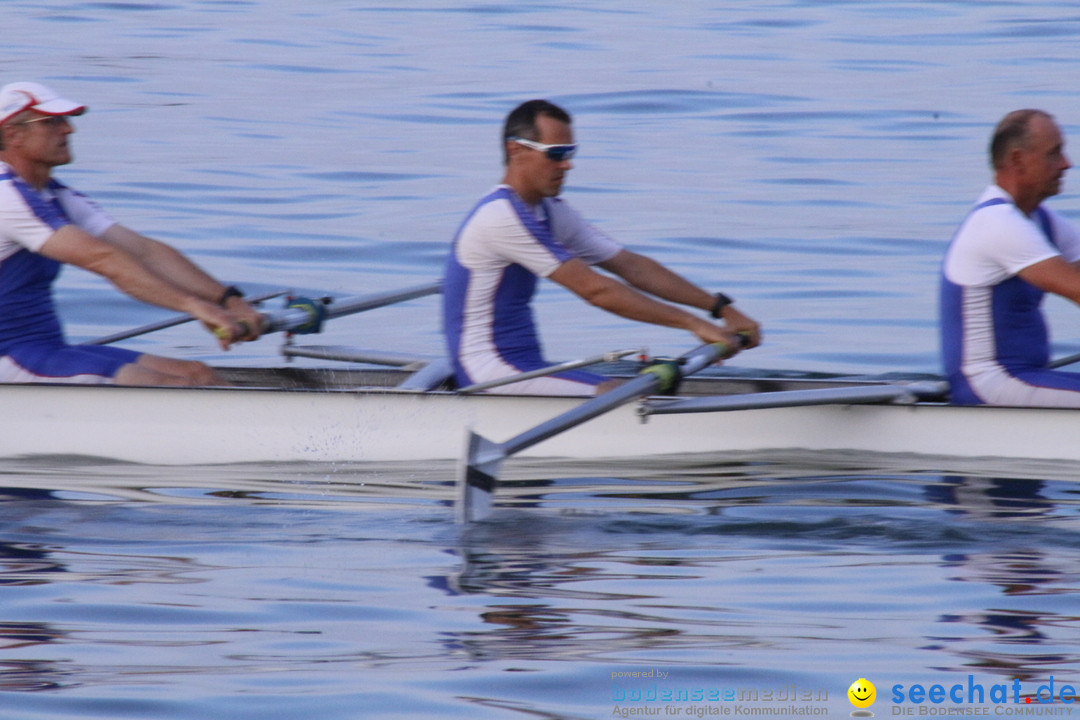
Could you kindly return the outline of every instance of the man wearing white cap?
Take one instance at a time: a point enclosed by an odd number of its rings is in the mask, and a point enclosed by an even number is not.
[[[105,277],[120,290],[141,301],[193,315],[218,335],[224,349],[234,341],[256,339],[260,331],[260,317],[235,288],[223,286],[170,246],[141,235],[121,225],[85,197],[51,177],[52,168],[72,162],[68,136],[75,131],[69,118],[83,114],[87,107],[63,98],[41,84],[19,81],[0,88],[0,350],[0,382],[113,383],[127,385],[201,385],[224,384],[219,375],[203,363],[156,356],[108,346],[67,345],[51,297],[51,287],[63,263],[73,264]]]

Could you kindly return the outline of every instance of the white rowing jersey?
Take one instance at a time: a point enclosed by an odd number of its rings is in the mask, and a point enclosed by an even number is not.
[[[61,264],[38,253],[39,249],[53,233],[64,225],[73,224],[93,235],[100,236],[116,221],[82,195],[53,179],[43,190],[37,191],[16,175],[9,165],[0,162],[0,308],[0,355],[5,355],[12,344],[29,342],[62,343],[62,330],[52,302],[51,286],[60,269]]]
[[[544,199],[538,206],[528,206],[509,186],[499,185],[483,198],[468,215],[455,237],[447,264],[443,290],[444,332],[459,384],[468,384],[507,376],[549,365],[543,358],[530,305],[538,277],[547,277],[570,258],[578,258],[590,264],[602,263],[622,251],[622,246],[585,221],[579,213],[559,198]]]
[[[1061,383],[1062,378],[1044,380],[1050,352],[1049,335],[1041,307],[1044,292],[1018,277],[1021,270],[1058,255],[1070,262],[1080,259],[1080,234],[1074,225],[1042,205],[1029,217],[1019,210],[1008,193],[997,185],[987,188],[956,233],[943,260],[941,290],[941,339],[945,373],[950,382],[953,402],[964,404],[1056,404],[1055,400],[1039,393]]]

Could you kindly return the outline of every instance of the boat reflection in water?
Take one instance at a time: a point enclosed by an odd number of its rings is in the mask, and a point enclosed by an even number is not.
[[[487,521],[465,528],[457,551],[461,567],[452,575],[427,579],[430,585],[447,593],[489,598],[476,609],[489,631],[453,634],[447,644],[475,659],[563,657],[666,666],[684,664],[672,659],[704,652],[721,676],[727,666],[741,667],[746,647],[781,649],[810,641],[802,615],[816,628],[809,636],[825,644],[895,642],[898,654],[914,653],[937,672],[975,673],[1034,681],[1065,673],[1080,657],[1065,646],[1079,617],[1051,602],[1080,572],[1080,536],[1070,530],[1078,507],[1070,485],[1061,481],[948,474],[837,470],[812,474],[804,467],[762,461],[713,467],[695,466],[641,480],[586,478],[506,483],[502,507]],[[774,664],[742,668],[775,679],[787,666],[768,650]],[[791,615],[785,599],[797,592],[801,610]]]
[[[69,682],[67,669],[60,663],[47,660],[19,660],[17,654],[27,649],[63,640],[68,636],[56,624],[32,621],[13,621],[0,618],[0,692],[29,692],[59,689]],[[28,538],[24,541],[0,541],[0,593],[7,593],[9,588],[48,584],[58,580],[58,575],[65,572],[65,566],[53,557],[49,548]],[[17,520],[27,502],[54,500],[53,492],[29,488],[0,488],[0,504],[7,523]]]
[[[337,669],[341,688],[368,674],[378,675],[359,690],[420,667],[463,670],[451,678],[454,694],[477,706],[512,709],[515,697],[571,718],[610,704],[612,671],[650,667],[669,673],[674,687],[826,688],[831,710],[851,712],[843,693],[854,677],[886,676],[885,666],[865,667],[866,657],[930,671],[1038,680],[1065,675],[1076,661],[1073,580],[1080,575],[1077,503],[1068,468],[1049,466],[990,477],[937,460],[920,472],[886,457],[746,454],[671,462],[585,463],[523,459],[508,466],[489,519],[466,525],[454,523],[454,463],[278,463],[172,468],[78,459],[14,461],[7,466],[0,545],[1,643],[0,692],[23,693],[22,710],[44,697],[67,698],[135,683],[169,695],[156,716],[183,716],[186,692],[230,676],[250,687],[288,676],[308,689],[321,687]],[[808,664],[809,657],[828,657],[829,664]]]

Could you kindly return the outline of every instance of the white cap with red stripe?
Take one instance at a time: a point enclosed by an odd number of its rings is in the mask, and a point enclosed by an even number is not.
[[[4,123],[12,117],[26,110],[31,110],[48,116],[82,115],[86,110],[85,106],[63,98],[46,86],[33,82],[14,82],[0,88],[0,124]]]

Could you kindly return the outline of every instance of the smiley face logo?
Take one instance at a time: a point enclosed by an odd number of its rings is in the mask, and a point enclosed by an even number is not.
[[[857,708],[867,708],[873,704],[876,698],[876,689],[874,685],[864,678],[860,678],[851,685],[848,690],[848,697],[853,706]]]

